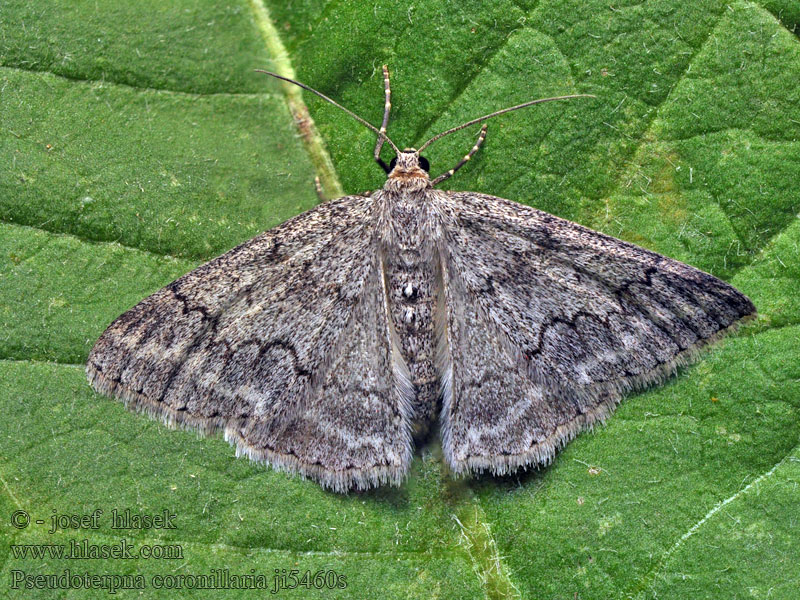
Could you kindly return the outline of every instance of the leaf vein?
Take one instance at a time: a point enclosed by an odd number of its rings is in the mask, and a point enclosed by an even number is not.
[[[771,476],[800,449],[799,443],[768,471],[762,474],[731,496],[717,503],[698,521],[693,525],[669,548],[663,554],[657,563],[640,581],[637,591],[641,591],[648,585],[652,586],[659,574],[673,555],[711,519],[726,506],[746,494],[753,488]]]

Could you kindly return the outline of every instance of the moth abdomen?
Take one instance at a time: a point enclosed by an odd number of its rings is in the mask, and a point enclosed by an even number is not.
[[[383,236],[384,273],[389,311],[401,354],[408,368],[414,396],[412,402],[412,433],[418,439],[426,436],[440,412],[440,385],[435,363],[435,332],[433,312],[438,291],[434,265],[434,256],[430,222],[432,215],[419,207],[419,198],[383,191],[376,193],[376,200],[381,203],[386,225],[391,234]]]

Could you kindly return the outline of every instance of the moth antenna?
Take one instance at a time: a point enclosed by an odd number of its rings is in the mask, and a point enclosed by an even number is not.
[[[391,106],[391,93],[388,66],[383,64],[383,71],[385,94],[385,101],[384,114],[380,131],[385,133],[388,125]],[[381,150],[384,142],[384,137],[379,136],[374,151],[374,159],[388,175],[390,171],[388,166],[380,157]]]
[[[382,139],[386,140],[398,155],[400,151],[397,147],[387,135],[376,127],[368,122],[364,119],[327,96],[305,84],[281,75],[261,69],[255,69],[256,72],[262,73],[298,86],[316,95],[345,112],[365,126],[375,132]]]
[[[424,143],[418,150],[419,153],[432,143],[440,139],[445,136],[470,126],[500,115],[523,108],[536,104],[553,101],[570,99],[575,98],[596,98],[596,95],[586,94],[577,94],[573,95],[569,95],[539,99],[533,100],[488,114],[478,118],[474,119],[436,135]]]

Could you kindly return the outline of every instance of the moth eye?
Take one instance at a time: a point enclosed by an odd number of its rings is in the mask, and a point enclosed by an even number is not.
[[[389,170],[390,172],[395,168],[397,161],[397,157],[395,157],[391,159],[389,166]]]
[[[422,169],[427,172],[429,172],[430,168],[429,160],[422,156],[419,156],[419,164]]]

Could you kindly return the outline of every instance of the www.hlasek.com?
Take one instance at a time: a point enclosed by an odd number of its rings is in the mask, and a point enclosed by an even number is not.
[[[37,560],[51,559],[56,560],[117,559],[156,559],[175,560],[184,558],[182,545],[178,544],[143,544],[138,547],[122,537],[118,543],[108,544],[101,544],[91,543],[87,537],[82,540],[71,539],[68,544],[10,544],[11,557],[16,560],[32,559]]]

